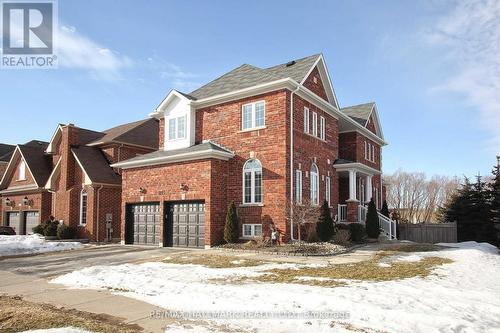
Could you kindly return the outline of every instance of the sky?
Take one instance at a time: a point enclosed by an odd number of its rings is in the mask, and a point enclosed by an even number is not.
[[[100,130],[147,117],[172,88],[188,92],[244,63],[266,67],[317,53],[323,53],[341,107],[372,101],[376,102],[387,145],[383,150],[383,172],[390,173],[399,170],[454,176],[488,174],[500,153],[500,0],[424,1],[397,0],[389,1],[348,0],[344,1],[152,1],[94,1],[58,0],[58,68],[49,70],[0,70],[0,142],[14,144],[36,139],[49,141],[58,123],[71,123],[84,128]]]

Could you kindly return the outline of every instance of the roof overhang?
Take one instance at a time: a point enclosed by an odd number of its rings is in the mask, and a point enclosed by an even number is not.
[[[5,189],[7,184],[6,183],[7,179],[11,176],[14,171],[15,163],[17,162],[18,158],[21,158],[25,163],[26,167],[28,170],[37,188],[40,187],[30,167],[21,150],[18,145],[17,145],[12,155],[6,170],[5,171],[2,178],[0,182],[0,189]]]
[[[194,100],[189,99],[184,95],[178,92],[177,90],[173,89],[167,95],[163,100],[153,112],[148,115],[151,117],[156,118],[158,119],[163,117],[164,115],[164,111],[169,104],[170,103],[176,98],[178,98],[188,104],[191,104]]]
[[[65,125],[59,124],[56,129],[49,143],[45,152],[49,154],[51,154],[55,153],[53,149],[55,148],[53,146],[57,140],[62,136],[62,130]]]
[[[17,186],[8,188],[0,191],[0,194],[4,195],[6,194],[10,194],[29,193],[36,192],[42,190],[43,190],[43,188],[39,188],[38,186],[34,184],[29,184],[31,185]]]
[[[299,84],[303,85],[314,69],[317,67],[326,92],[328,99],[331,104],[337,108],[339,108],[338,100],[337,99],[333,86],[323,55],[321,54],[310,69],[307,74]]]
[[[371,117],[373,117],[375,128],[377,136],[383,139],[384,137],[381,125],[380,126],[380,122],[376,104],[374,103],[373,107],[369,116],[367,120],[367,124]]]
[[[155,157],[153,158],[136,161],[127,161],[116,163],[110,166],[123,169],[137,168],[137,167],[158,165],[188,161],[205,159],[209,159],[213,158],[226,161],[234,157],[234,154],[229,152],[225,152],[213,149],[207,149],[202,151],[182,153],[173,155]]]
[[[54,186],[53,182],[60,172],[60,166],[62,158],[61,156],[58,161],[52,171],[44,187],[45,189],[49,190],[53,190]]]
[[[341,172],[346,171],[355,170],[355,171],[371,175],[378,175],[382,173],[381,171],[373,168],[361,163],[357,162],[353,162],[351,163],[334,164],[333,166],[337,172]]]

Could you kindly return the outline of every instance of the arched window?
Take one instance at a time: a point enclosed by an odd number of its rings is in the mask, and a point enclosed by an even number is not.
[[[86,225],[87,219],[87,193],[84,188],[83,190],[82,188],[80,195],[80,225]]]
[[[255,159],[248,159],[244,165],[243,170],[243,204],[251,204],[262,203],[262,166],[259,160]]]
[[[319,174],[317,166],[313,163],[311,166],[310,175],[310,194],[311,204],[314,205],[318,205],[319,203]]]

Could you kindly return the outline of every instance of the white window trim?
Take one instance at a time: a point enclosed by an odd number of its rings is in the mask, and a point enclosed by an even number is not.
[[[302,194],[303,196],[302,189],[302,171],[300,170],[296,170],[296,183],[295,196],[296,194],[295,202],[298,204],[302,204]]]
[[[304,108],[304,133],[310,134],[309,133],[310,120],[309,117],[309,108],[305,107]]]
[[[260,205],[263,203],[264,193],[263,178],[263,174],[262,163],[257,159],[250,159],[245,162],[245,163],[242,170],[242,205]],[[246,203],[245,198],[245,172],[250,172],[251,174],[251,191],[250,196],[251,194],[251,201]],[[256,201],[255,198],[255,175],[256,171],[260,171],[261,173],[261,201]],[[259,162],[261,166],[261,168],[253,168],[246,170],[245,171],[245,166],[247,162],[252,160],[255,160]]]
[[[329,207],[331,207],[331,181],[329,176],[326,176],[325,181],[325,199],[327,202]]]
[[[325,119],[322,115],[320,118],[320,139],[325,140]]]
[[[316,137],[318,136],[318,119],[317,114],[316,112],[312,112],[312,135]]]
[[[255,102],[243,104],[241,107],[241,131],[246,131],[265,128],[266,126],[266,105],[265,100],[261,100]],[[256,105],[259,104],[263,104],[263,118],[264,122],[262,125],[256,126]],[[251,126],[246,128],[244,126],[244,108],[247,106],[251,106]]]
[[[315,163],[314,162],[311,166],[310,175],[309,180],[310,178],[310,199],[311,205],[319,205],[319,187],[320,183],[319,179],[319,169]],[[317,202],[313,200],[313,183],[316,179],[315,193]],[[313,170],[313,165],[316,169],[316,172],[313,173],[312,168]]]
[[[17,180],[20,181],[26,180],[26,164],[24,160],[22,158],[21,160],[18,169],[18,176]]]
[[[172,142],[173,141],[182,140],[186,139],[187,133],[187,117],[188,116],[184,115],[182,116],[168,117],[165,122],[165,126],[168,130],[168,132],[166,136],[167,140],[168,141]],[[179,119],[182,119],[180,118],[184,118],[184,134],[183,138],[178,136],[179,123]],[[171,131],[170,130],[170,121],[173,120],[175,125],[173,130],[174,136],[173,138],[170,138]]]
[[[84,188],[82,189],[80,193],[80,208],[79,206],[80,214],[79,225],[81,226],[85,226],[87,221],[87,214],[85,223],[83,223],[83,199],[85,196],[86,200],[86,205],[85,209],[89,208],[88,207],[88,195]]]
[[[262,224],[253,224],[243,223],[242,226],[242,237],[240,238],[251,239],[249,238],[261,237],[262,235]],[[245,235],[245,226],[249,226],[251,227],[251,231],[250,235]],[[261,231],[260,235],[256,235],[255,228],[257,226],[261,227]]]

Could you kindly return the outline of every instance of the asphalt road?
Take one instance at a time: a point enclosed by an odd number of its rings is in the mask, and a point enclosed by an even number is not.
[[[42,278],[49,278],[64,274],[87,267],[99,265],[115,265],[129,263],[134,263],[159,260],[173,253],[192,251],[188,249],[167,248],[113,245],[106,246],[90,246],[83,249],[59,252],[55,252],[23,257],[0,259],[0,270],[14,273],[20,275],[25,275],[34,276]]]

